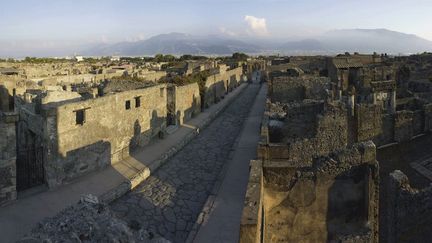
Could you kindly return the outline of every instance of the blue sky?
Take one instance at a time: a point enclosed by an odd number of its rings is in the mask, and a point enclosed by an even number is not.
[[[70,0],[15,0],[0,2],[0,42],[13,42],[18,45],[31,45],[30,42],[49,44],[48,42],[65,41],[70,44],[93,42],[105,42],[128,41],[143,39],[162,33],[177,32],[206,35],[211,34],[221,34],[237,37],[251,37],[292,39],[313,36],[333,29],[356,28],[385,28],[397,31],[414,34],[432,41],[432,0],[319,0],[231,0],[182,0]]]

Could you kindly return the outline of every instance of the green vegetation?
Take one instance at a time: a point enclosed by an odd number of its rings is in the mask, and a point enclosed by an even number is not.
[[[177,58],[175,56],[171,55],[156,54],[153,61],[158,62],[172,62],[176,60]]]
[[[205,85],[206,78],[210,76],[210,72],[208,70],[200,72],[191,74],[187,76],[178,76],[178,75],[171,77],[166,78],[164,81],[168,83],[172,83],[177,85],[180,86],[189,84],[193,83],[197,83],[201,86]]]
[[[249,56],[244,53],[241,53],[237,52],[232,55],[232,59],[234,59],[238,61],[246,61]]]
[[[45,58],[29,57],[25,57],[25,59],[21,62],[37,64],[50,63],[71,62],[72,60],[67,59],[63,58]]]
[[[182,55],[179,59],[180,61],[191,60],[206,60],[209,58],[205,56],[200,56],[186,55]]]

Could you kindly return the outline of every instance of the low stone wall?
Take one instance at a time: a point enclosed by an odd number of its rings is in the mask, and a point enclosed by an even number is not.
[[[250,168],[249,179],[243,207],[240,230],[240,234],[239,243],[261,243],[263,239],[262,240],[263,231],[262,233],[263,208],[262,201],[263,195],[263,183],[262,164],[262,160],[252,160],[250,163]]]
[[[408,178],[403,172],[397,170],[389,174],[389,179],[387,182],[387,203],[386,207],[382,209],[385,213],[387,224],[386,228],[384,229],[387,237],[386,242],[426,242],[430,240],[432,236],[430,229],[430,225],[432,222],[432,186],[430,186],[421,190],[413,189],[410,185]]]

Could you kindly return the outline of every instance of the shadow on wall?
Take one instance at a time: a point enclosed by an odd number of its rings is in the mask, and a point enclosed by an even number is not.
[[[226,93],[224,82],[225,81],[219,81],[207,87],[201,88],[200,89],[201,103],[202,110],[203,110],[209,107],[214,104],[218,103],[221,99],[223,99]]]
[[[96,171],[111,165],[111,146],[110,142],[105,141],[101,141],[67,152],[66,156],[62,158],[63,162],[63,166],[64,180],[68,181],[93,171]]]
[[[327,242],[337,241],[337,242],[349,239],[354,240],[356,237],[365,238],[365,242],[372,242],[369,235],[369,229],[367,228],[368,220],[369,193],[368,186],[367,168],[364,166],[357,166],[337,176],[331,183],[331,185],[328,189],[327,203],[328,205],[326,218],[327,232]]]
[[[14,97],[12,93],[11,95],[9,91],[4,85],[0,85],[0,111],[8,112],[9,111],[14,111]]]
[[[142,126],[137,119],[134,123],[133,128],[134,133],[129,143],[129,154],[137,150],[137,149],[146,145],[155,137],[162,138],[164,137],[164,131],[165,123],[167,118],[163,116],[158,116],[157,110],[153,110],[152,115],[150,121],[150,127],[147,131],[142,131]],[[126,155],[121,157],[127,157]]]
[[[353,239],[357,236],[368,239],[360,242],[369,242],[369,231],[367,227],[368,213],[368,188],[366,166],[357,166],[352,169],[335,177],[331,175],[307,175],[295,176],[300,171],[290,168],[265,168],[264,175],[264,194],[265,224],[264,235],[265,241],[274,242],[278,241],[289,242],[339,242],[343,239]]]
[[[182,119],[181,123],[176,123],[179,124],[183,124],[194,117],[200,113],[201,109],[201,105],[198,104],[197,98],[193,94],[193,100],[191,105],[189,109],[184,110],[183,117],[181,117],[181,112],[179,111],[177,111],[177,119]]]

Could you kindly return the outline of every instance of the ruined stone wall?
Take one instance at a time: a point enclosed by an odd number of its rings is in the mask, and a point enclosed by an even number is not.
[[[432,104],[426,104],[423,109],[424,111],[424,115],[425,119],[424,124],[424,131],[431,131],[432,129]]]
[[[44,139],[48,145],[45,165],[47,182],[50,187],[55,186],[86,173],[100,169],[110,164],[129,156],[129,152],[138,146],[143,146],[165,129],[166,125],[166,110],[167,104],[166,85],[157,85],[152,87],[138,90],[123,92],[94,99],[64,105],[44,111],[45,123],[45,130]],[[82,125],[76,124],[76,111],[85,109],[85,121]],[[140,97],[140,106],[137,107],[136,97]],[[129,102],[129,109],[126,108]]]
[[[378,146],[385,145],[394,142],[401,142],[408,141],[413,137],[422,133],[427,130],[429,119],[427,109],[423,110],[418,110],[412,111],[406,110],[398,111],[395,115],[388,114],[384,114],[380,105],[364,104],[357,104],[356,106],[355,113],[357,141],[363,141],[372,140]]]
[[[262,228],[263,212],[263,169],[261,160],[251,160],[250,163],[249,177],[242,215],[240,229],[239,243],[261,243],[263,236]]]
[[[146,72],[138,73],[137,77],[142,78],[149,81],[157,81],[163,77],[165,77],[167,73],[164,71],[148,71]]]
[[[330,81],[328,78],[308,76],[302,77],[277,77],[272,80],[270,88],[271,98],[273,102],[285,102],[299,101],[305,99],[325,99],[327,96],[326,89],[329,89]]]
[[[382,126],[382,132],[374,141],[377,145],[378,146],[379,146],[391,143],[395,141],[394,137],[395,133],[395,120],[393,115],[391,114],[384,114],[381,116]]]
[[[413,135],[415,136],[423,133],[424,132],[425,118],[424,114],[424,110],[416,110],[414,111],[413,112]]]
[[[317,118],[317,114],[322,114],[324,106],[323,102],[293,102],[288,104],[270,103],[270,114],[271,114],[269,126],[269,139],[271,143],[287,143],[293,140],[316,137]],[[278,117],[281,112],[286,115],[282,117]],[[282,108],[282,111],[278,111]]]
[[[356,104],[355,111],[355,116],[357,137],[356,140],[360,142],[361,141],[373,140],[374,142],[378,142],[378,138],[382,133],[383,126],[382,115],[382,108],[380,105],[366,104]]]
[[[16,142],[15,123],[17,119],[17,115],[13,113],[4,113],[0,111],[0,178],[0,206],[4,205],[11,201],[16,199]]]
[[[287,144],[271,144],[261,143],[258,149],[260,150],[258,153],[262,158],[271,160],[276,159],[282,159],[292,161],[312,162],[312,158],[330,153],[332,151],[345,148],[348,142],[347,113],[345,108],[340,104],[327,104],[324,109],[325,109],[324,114],[317,114],[317,124],[314,132],[315,136],[311,138],[305,138],[294,141]],[[263,124],[263,126],[268,126],[268,124]]]
[[[410,140],[413,136],[414,132],[413,131],[413,112],[411,111],[404,110],[402,111],[398,111],[395,115],[395,126],[394,137],[395,141],[400,142],[402,142]]]
[[[120,77],[125,72],[122,70],[114,73],[98,74],[85,74],[71,75],[57,76],[47,77],[33,78],[32,80],[37,82],[41,81],[44,86],[51,85],[56,85],[62,83],[62,84],[69,83],[98,82],[115,77]]]
[[[432,221],[432,186],[419,190],[411,188],[408,178],[403,172],[396,170],[390,174],[389,180],[387,182],[387,206],[381,210],[385,210],[385,216],[387,220],[387,227],[384,229],[387,237],[386,242],[425,242],[429,241],[432,235],[430,228]]]
[[[229,92],[233,87],[237,87],[241,80],[242,73],[243,71],[241,67],[214,74],[208,77],[205,83],[205,89],[203,101],[204,107],[208,107],[218,102],[223,99],[227,92]]]
[[[193,117],[200,113],[201,109],[201,103],[200,92],[199,87],[197,83],[192,83],[192,84],[181,86],[176,87],[175,102],[176,109],[177,119],[179,119],[179,123],[180,125],[189,120]]]
[[[273,161],[265,160],[260,163],[252,162],[242,217],[240,235],[240,242],[295,242],[328,242],[333,240],[337,242],[378,242],[378,214],[379,176],[375,145],[371,142],[365,142],[320,158],[316,158],[313,164],[305,163],[292,164],[288,161]]]
[[[0,111],[6,111],[4,112],[13,111],[14,102],[13,101],[13,91],[16,87],[15,82],[14,82],[10,80],[6,81],[0,81]]]

